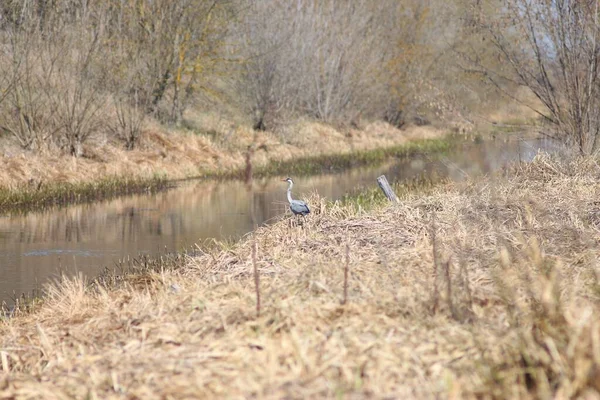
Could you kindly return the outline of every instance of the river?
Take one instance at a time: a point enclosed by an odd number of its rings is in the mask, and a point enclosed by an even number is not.
[[[260,225],[275,220],[285,214],[288,208],[285,193],[288,184],[281,181],[285,176],[256,180],[250,193],[240,181],[186,181],[169,190],[158,193],[137,195],[89,204],[77,205],[20,215],[0,216],[0,300],[10,304],[17,295],[38,291],[49,279],[57,277],[61,273],[72,274],[80,272],[89,277],[95,276],[106,267],[112,267],[118,260],[143,254],[153,256],[166,252],[181,251],[211,239],[236,239],[251,231],[253,226],[248,210],[250,195],[254,197],[255,217]],[[458,146],[450,155],[420,156],[394,161],[378,166],[352,169],[341,172],[307,177],[294,177],[294,198],[303,198],[315,192],[332,200],[364,188],[376,185],[376,177],[384,173],[391,183],[434,174],[456,180],[492,172],[514,161],[530,161],[540,149],[549,149],[551,143],[541,139],[507,141],[484,141],[480,143],[466,142]]]

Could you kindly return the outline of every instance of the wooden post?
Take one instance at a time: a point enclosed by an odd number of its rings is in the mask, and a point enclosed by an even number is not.
[[[399,199],[398,198],[389,184],[385,176],[386,175],[381,175],[381,176],[377,178],[377,181],[379,186],[384,193],[388,200],[394,203],[399,203]]]
[[[260,277],[257,262],[257,245],[256,238],[253,234],[252,253],[252,257],[253,271],[255,287],[256,301],[256,318],[260,317],[261,306],[260,289]]]
[[[349,266],[350,258],[349,251],[350,253],[350,248],[349,243],[346,243],[346,254],[344,270],[344,279],[343,294],[343,298],[342,303],[343,305],[347,303],[348,289]]]

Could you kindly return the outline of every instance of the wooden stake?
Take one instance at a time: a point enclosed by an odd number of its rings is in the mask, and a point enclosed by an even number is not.
[[[260,315],[261,304],[260,299],[260,279],[257,262],[257,245],[255,237],[252,246],[252,258],[254,277],[256,297],[256,311],[257,319]]]
[[[434,314],[438,312],[439,306],[439,289],[438,284],[439,267],[438,254],[436,232],[436,215],[434,211],[431,218],[431,237],[433,257],[433,268],[434,272],[433,281],[432,306],[432,310]]]
[[[349,267],[349,261],[350,247],[348,243],[346,245],[345,263],[344,270],[344,280],[343,293],[343,297],[342,304],[346,304],[347,302],[348,287]]]
[[[389,184],[385,176],[386,175],[381,175],[381,176],[377,178],[377,181],[379,186],[386,196],[390,202],[395,203],[399,203],[399,200],[397,196]]]

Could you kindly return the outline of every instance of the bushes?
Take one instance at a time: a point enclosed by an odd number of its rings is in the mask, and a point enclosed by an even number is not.
[[[433,102],[444,103],[447,89],[434,80],[436,74],[444,72],[439,61],[452,44],[452,32],[460,22],[457,18],[451,25],[439,24],[444,17],[437,9],[435,1],[383,1],[374,3],[366,0],[342,3],[329,1],[291,3],[266,0],[256,0],[250,2],[234,32],[244,60],[239,89],[254,119],[256,129],[272,129],[289,117],[306,116],[327,122],[356,124],[362,119],[384,119],[397,126],[424,109],[437,109]]]
[[[179,123],[191,95],[196,91],[202,64],[207,71],[217,45],[211,41],[219,35],[218,27],[223,25],[219,2],[205,0],[124,2],[112,0],[96,2],[62,0],[51,2],[40,0],[29,2],[10,0],[0,8],[0,48],[4,54],[0,62],[0,127],[26,149],[57,147],[72,155],[82,155],[82,144],[92,135],[101,132],[109,133],[125,143],[126,148],[132,149],[137,142],[147,113],[171,123]]]
[[[468,0],[445,2],[438,0],[396,0],[337,2],[332,0],[285,2],[270,0],[103,0],[92,2],[81,0],[5,0],[0,7],[0,128],[25,149],[59,148],[73,155],[81,154],[82,144],[95,134],[107,134],[130,150],[135,147],[148,117],[176,126],[183,126],[184,113],[189,106],[214,107],[215,100],[236,105],[245,117],[251,117],[254,128],[273,130],[295,118],[306,117],[337,124],[359,127],[362,120],[382,119],[401,128],[407,121],[464,120],[464,108],[478,108],[491,91],[476,80],[472,89],[467,83],[472,72],[464,73],[456,61],[457,48],[479,62],[496,62],[498,56],[485,45],[474,46],[475,38],[460,34],[465,26],[481,26],[486,20],[477,16]],[[562,127],[572,127],[569,117],[578,107],[560,110]],[[589,113],[576,117],[593,130],[596,123]],[[593,110],[594,89],[586,94],[586,110]],[[493,17],[493,8],[482,13]]]

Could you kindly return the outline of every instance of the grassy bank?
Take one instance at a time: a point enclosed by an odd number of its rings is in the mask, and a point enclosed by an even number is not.
[[[277,175],[296,176],[310,175],[342,171],[349,168],[380,164],[393,158],[407,157],[422,154],[442,153],[451,149],[458,139],[448,135],[440,138],[417,140],[400,145],[338,154],[323,154],[311,156],[304,156],[287,160],[274,160],[253,170],[253,176],[260,177]],[[207,172],[201,175],[205,177],[228,179],[243,179],[246,173],[245,168],[231,171],[223,171]]]
[[[417,194],[403,190],[401,205],[374,204],[367,210],[354,204],[329,204],[316,197],[308,199],[314,211],[301,228],[286,220],[259,229],[254,235],[232,246],[219,247],[162,263],[142,263],[129,275],[88,285],[81,279],[66,280],[48,290],[47,299],[32,312],[4,321],[0,327],[1,368],[0,393],[1,398],[177,398],[206,397],[317,398],[330,397],[461,398],[598,398],[600,394],[600,293],[598,259],[600,168],[593,159],[561,163],[540,156],[531,164],[514,169],[512,177],[431,187]],[[254,266],[260,273],[260,313],[257,317]],[[346,295],[344,272],[349,270]]]
[[[0,213],[15,212],[23,212],[43,209],[49,207],[97,201],[129,194],[147,192],[153,192],[165,189],[170,185],[165,177],[156,176],[151,178],[129,177],[120,177],[116,176],[103,178],[95,182],[72,183],[67,182],[46,184],[41,183],[24,185],[14,188],[0,188]]]
[[[118,168],[119,163],[126,166],[133,160],[124,159],[116,163],[116,169],[105,169],[97,173],[84,172],[100,161],[77,160],[73,171],[68,171],[69,163],[63,168],[56,168],[56,175],[50,175],[44,179],[39,177],[39,171],[44,169],[40,164],[28,173],[21,174],[21,179],[9,186],[0,186],[0,212],[21,212],[53,206],[100,200],[120,195],[160,190],[169,186],[169,181],[173,179],[197,178],[234,179],[243,178],[245,174],[245,165],[241,161],[222,166],[214,165],[197,169],[173,159],[169,169],[159,167],[161,164],[145,168],[141,167],[134,173],[132,167],[125,167],[121,172]],[[414,139],[408,142],[404,136],[399,145],[388,145],[392,142],[391,137],[380,143],[383,147],[356,146],[361,150],[350,151],[342,145],[331,153],[323,154],[317,151],[310,156],[306,155],[310,147],[303,148],[300,153],[272,155],[259,154],[253,161],[256,165],[253,176],[265,176],[281,174],[303,175],[337,171],[357,166],[378,164],[394,157],[408,156],[419,153],[439,153],[449,150],[456,139],[447,135],[434,139]],[[244,155],[241,151],[229,150],[226,155],[243,161]],[[80,177],[80,180],[68,180],[69,172],[73,172],[72,177]],[[179,145],[183,146],[187,143],[184,135]],[[13,167],[14,170],[21,172],[24,168]],[[185,147],[187,151],[193,151],[193,147]],[[24,177],[30,177],[28,182],[23,182]]]
[[[359,152],[399,146],[415,140],[440,138],[446,135],[446,131],[427,126],[406,128],[401,130],[382,122],[375,122],[358,129],[350,128],[338,129],[318,122],[300,121],[287,127],[287,134],[253,130],[249,127],[214,118],[189,117],[199,127],[175,130],[159,125],[148,126],[141,137],[139,145],[130,151],[123,150],[122,144],[103,137],[92,139],[83,148],[81,157],[75,158],[62,153],[58,149],[37,152],[21,150],[5,137],[0,137],[0,187],[15,187],[25,185],[32,181],[48,184],[59,182],[73,183],[98,181],[103,178],[115,176],[150,177],[156,175],[166,176],[170,179],[181,179],[197,176],[201,173],[211,173],[239,171],[245,167],[247,149],[251,146],[258,148],[252,159],[256,169],[274,162],[281,162],[315,156]]]

